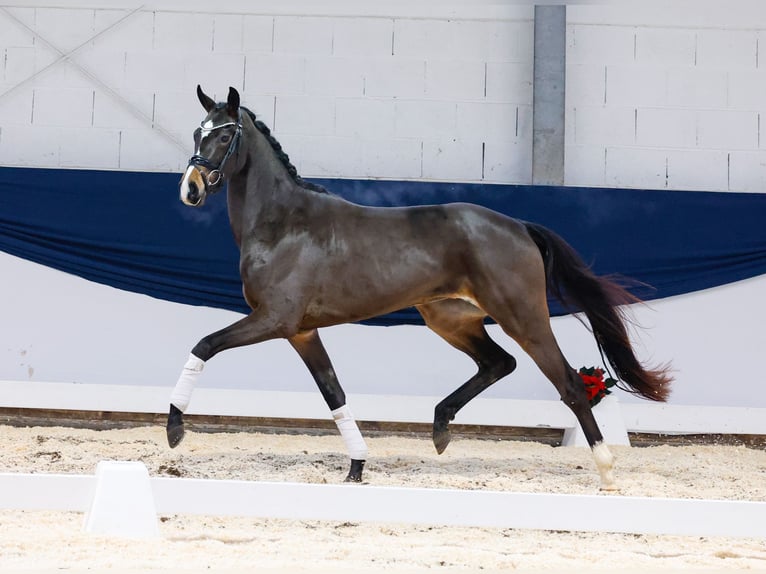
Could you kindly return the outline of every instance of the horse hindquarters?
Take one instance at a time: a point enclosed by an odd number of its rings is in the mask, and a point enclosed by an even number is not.
[[[578,374],[568,363],[562,353],[551,328],[547,298],[546,269],[538,248],[522,230],[523,238],[514,237],[513,264],[506,266],[494,261],[483,262],[481,276],[484,282],[474,286],[476,299],[481,308],[498,323],[505,333],[515,340],[556,388],[562,400],[574,413],[592,450],[602,481],[602,488],[608,489],[613,487],[612,458],[607,447],[603,443],[603,436],[593,415],[586,391]]]

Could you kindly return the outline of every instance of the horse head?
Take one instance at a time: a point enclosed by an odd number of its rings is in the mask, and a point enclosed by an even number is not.
[[[195,149],[180,184],[180,198],[187,205],[196,206],[203,205],[206,195],[220,191],[224,183],[232,174],[233,162],[229,160],[238,152],[242,131],[240,104],[240,96],[236,89],[230,87],[226,103],[216,103],[213,99],[206,95],[198,84],[197,95],[207,115],[194,133]]]

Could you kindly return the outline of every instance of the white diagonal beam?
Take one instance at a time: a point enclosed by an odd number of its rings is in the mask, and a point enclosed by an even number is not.
[[[188,151],[187,146],[153,119],[103,81],[95,74],[72,58],[79,50],[143,9],[144,5],[141,5],[107,27],[69,51],[65,52],[49,41],[38,31],[32,28],[5,8],[0,6],[0,11],[57,54],[58,58],[45,67],[34,73],[0,95],[0,100],[54,66],[62,62],[69,62],[86,77],[104,91],[136,117],[142,120],[148,125],[165,137],[168,141],[184,152]]]

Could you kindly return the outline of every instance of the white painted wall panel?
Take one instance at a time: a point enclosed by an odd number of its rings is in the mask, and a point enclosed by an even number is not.
[[[729,157],[741,152],[762,150],[760,131],[761,117],[766,111],[766,79],[761,66],[766,45],[761,42],[766,26],[762,6],[755,2],[728,3],[720,2],[685,3],[680,1],[642,6],[568,6],[568,27],[567,114],[579,117],[568,119],[567,146],[572,149],[567,161],[587,161],[583,167],[566,164],[567,183],[582,185],[611,185],[617,182],[627,187],[657,186],[667,189],[762,191],[763,173],[734,173],[742,169],[763,171],[758,161],[743,160],[749,155],[739,155],[741,161],[729,161]],[[635,109],[635,141],[615,136],[628,133],[621,127],[619,108]],[[592,163],[602,154],[604,146],[609,147],[604,160],[606,179],[602,181],[600,168]],[[600,118],[583,110],[601,104]],[[598,74],[604,68],[603,101],[599,101],[602,86]]]

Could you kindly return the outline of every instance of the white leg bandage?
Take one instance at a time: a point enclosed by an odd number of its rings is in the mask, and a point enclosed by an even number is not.
[[[191,353],[186,363],[172,393],[170,402],[176,407],[183,412],[186,410],[189,404],[194,387],[206,363]]]
[[[617,488],[615,482],[613,471],[614,458],[607,446],[602,442],[598,442],[592,446],[592,451],[601,479],[601,490],[613,490]]]
[[[361,434],[354,418],[348,406],[345,405],[335,410],[330,411],[344,441],[351,459],[360,460],[366,460],[368,453],[368,448]]]

